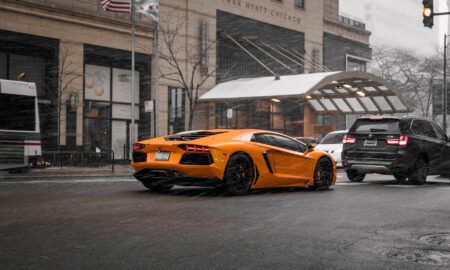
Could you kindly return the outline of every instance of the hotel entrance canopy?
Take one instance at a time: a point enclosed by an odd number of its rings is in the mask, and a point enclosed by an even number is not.
[[[278,80],[273,77],[266,77],[239,79],[219,84],[199,98],[200,101],[216,101],[229,102],[247,100],[267,99],[280,100],[294,98],[303,98],[315,112],[320,113],[367,114],[402,113],[411,111],[408,107],[402,100],[395,89],[385,81],[379,77],[370,73],[360,72],[348,72],[341,71],[337,72],[327,72],[281,76]]]

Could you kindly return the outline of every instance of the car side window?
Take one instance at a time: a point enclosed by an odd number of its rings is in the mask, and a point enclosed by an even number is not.
[[[447,141],[447,137],[443,130],[441,129],[439,125],[433,122],[431,122],[431,124],[438,139],[440,140]]]
[[[266,135],[271,141],[271,145],[290,150],[300,152],[304,152],[304,147],[298,142],[292,139],[286,137],[273,134],[268,134]]]
[[[414,120],[411,127],[412,130],[416,135],[425,136],[424,132],[421,125],[420,126],[420,122],[418,120]]]
[[[294,151],[303,152],[305,151],[305,146],[301,143],[295,140],[286,137],[273,134],[254,134],[251,140],[252,141],[260,143],[274,146]]]
[[[420,120],[414,120],[412,125],[412,129],[414,133],[418,135],[427,137],[432,138],[437,138],[432,126],[431,125],[428,121]]]
[[[267,139],[265,135],[266,134],[254,134],[251,140],[251,141],[260,143],[265,144],[270,144]]]
[[[434,131],[434,130],[430,122],[422,120],[420,120],[425,136],[432,138],[438,139],[436,138],[438,138]]]

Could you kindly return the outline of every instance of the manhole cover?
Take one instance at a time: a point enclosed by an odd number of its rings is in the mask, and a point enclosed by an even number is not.
[[[415,250],[407,250],[404,249],[400,250],[393,250],[385,252],[384,255],[390,258],[416,263],[426,264],[441,265],[450,265],[450,252],[445,251],[431,250],[423,250],[419,249]]]
[[[450,248],[450,234],[446,233],[441,233],[443,234],[436,234],[423,236],[419,239],[422,241],[432,244],[438,245],[442,247],[449,248]]]

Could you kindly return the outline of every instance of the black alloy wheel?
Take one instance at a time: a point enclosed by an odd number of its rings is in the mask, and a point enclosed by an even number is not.
[[[255,171],[252,160],[251,161],[250,157],[243,153],[237,153],[230,158],[227,165],[224,176],[225,187],[227,194],[232,195],[241,195],[246,194],[249,190],[252,184],[255,177]]]
[[[366,174],[362,173],[357,173],[357,171],[353,170],[348,170],[347,172],[346,170],[347,178],[352,182],[362,182],[364,179]]]
[[[174,185],[168,185],[156,184],[143,181],[141,183],[152,192],[156,192],[160,193],[169,191],[173,186]]]
[[[428,172],[428,164],[426,160],[423,156],[419,156],[416,161],[412,170],[412,171],[409,176],[409,181],[410,181],[414,184],[418,185],[422,185],[425,184],[427,178]]]
[[[331,186],[333,179],[333,164],[332,162],[329,158],[325,157],[321,157],[317,163],[314,173],[314,185],[311,189],[318,190],[323,190],[327,189]]]

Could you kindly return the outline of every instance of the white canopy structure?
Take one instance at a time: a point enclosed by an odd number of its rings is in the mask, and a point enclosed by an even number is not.
[[[401,99],[394,88],[381,78],[373,74],[362,72],[351,72],[339,71],[337,72],[327,72],[281,76],[279,80],[272,77],[249,78],[234,80],[219,84],[199,98],[200,101],[221,101],[228,102],[253,99],[276,99],[303,98],[316,113],[328,113],[332,112],[348,114],[394,113],[409,112],[409,108]]]

